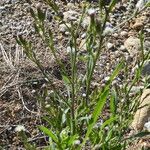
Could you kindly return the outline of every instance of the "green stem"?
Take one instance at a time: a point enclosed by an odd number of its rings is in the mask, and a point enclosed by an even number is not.
[[[102,36],[104,29],[105,31],[105,27],[108,16],[108,12],[106,13],[105,14],[104,21],[100,35],[100,37],[99,46],[97,51],[96,56],[93,61],[93,66],[91,71],[88,77],[87,83],[86,94],[86,105],[88,108],[89,101],[90,87],[92,78],[96,64],[97,61],[100,55],[101,49],[102,49],[103,39],[104,39],[103,34]]]

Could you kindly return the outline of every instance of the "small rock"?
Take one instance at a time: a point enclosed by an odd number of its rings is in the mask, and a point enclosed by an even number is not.
[[[78,19],[76,17],[72,16],[70,16],[69,20],[72,21],[76,21]]]
[[[117,38],[119,36],[117,35],[119,34],[115,33],[112,35]]]
[[[82,22],[81,25],[84,29],[88,27],[90,23],[90,17],[85,17]]]
[[[119,49],[122,51],[125,51],[126,49],[124,45],[121,45]]]
[[[132,37],[132,36],[128,38],[124,43],[125,48],[127,49],[131,56],[133,56],[139,53],[140,47],[141,49],[140,43],[140,39],[139,39],[135,37]]]
[[[143,26],[143,24],[139,22],[136,22],[132,27],[133,29],[137,29],[138,30],[142,28]]]
[[[59,25],[59,30],[60,30],[60,32],[64,33],[68,31],[68,29],[67,26],[70,27],[72,26],[68,23],[65,25],[65,24],[61,24]],[[66,25],[68,25],[66,26]]]
[[[0,13],[1,13],[7,9],[3,6],[0,6]]]
[[[74,9],[75,7],[75,5],[74,4],[69,2],[68,4],[67,2],[67,8],[70,9]]]
[[[128,36],[128,32],[126,31],[121,31],[120,35],[123,36]]]
[[[113,28],[112,24],[108,22],[106,22],[106,26],[103,32],[104,37],[105,35],[109,35],[114,31]]]
[[[115,46],[111,43],[107,43],[107,48],[110,49],[114,47]]]
[[[73,52],[74,53],[75,52],[75,48],[71,48],[69,45],[67,48],[67,53],[69,53]]]
[[[103,79],[106,81],[107,81],[111,78],[108,76]]]
[[[66,35],[70,35],[70,32],[66,31],[65,34]]]
[[[59,27],[60,32],[64,33],[65,32],[67,31],[67,28],[65,24],[60,24]]]
[[[150,33],[150,29],[148,28],[149,29],[144,29],[149,33]]]
[[[148,131],[150,132],[150,120],[149,122],[147,122],[144,124],[144,128]]]
[[[81,36],[82,40],[83,39],[86,37],[86,33],[83,33]]]
[[[71,21],[72,19],[76,19],[76,21],[78,16],[79,16],[78,12],[71,10],[67,11],[63,13],[64,19],[64,21],[68,22],[66,21]]]
[[[84,40],[81,40],[79,47],[80,51],[82,51],[86,50],[86,39],[82,39]]]
[[[144,65],[142,71],[142,75],[145,76],[150,75],[150,61],[147,61]]]

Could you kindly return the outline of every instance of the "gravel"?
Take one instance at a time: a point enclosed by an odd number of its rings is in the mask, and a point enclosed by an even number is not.
[[[23,53],[23,49],[17,44],[15,39],[17,35],[21,35],[31,41],[32,41],[37,56],[41,61],[46,71],[51,73],[54,78],[56,86],[61,87],[61,81],[59,77],[60,72],[58,67],[54,61],[52,56],[46,46],[36,33],[33,24],[33,19],[30,15],[29,10],[30,6],[35,10],[38,4],[42,9],[46,11],[46,28],[51,28],[54,33],[54,43],[61,59],[67,64],[68,60],[68,54],[70,51],[70,47],[69,43],[70,35],[65,26],[54,20],[56,16],[54,12],[39,0],[31,0],[31,4],[29,4],[24,0],[1,0],[0,3],[0,75],[0,93],[5,85],[10,86],[15,83],[24,82],[30,79],[43,77],[41,73],[31,61],[29,61]],[[122,58],[125,58],[129,68],[129,84],[134,76],[133,68],[135,67],[135,63],[139,57],[136,57],[135,54],[139,53],[140,48],[138,34],[141,28],[143,29],[146,41],[149,42],[150,18],[150,9],[148,8],[137,16],[128,22],[126,22],[124,26],[119,29],[122,30],[111,33],[112,29],[121,23],[131,15],[135,9],[136,0],[132,0],[130,4],[129,2],[118,3],[113,11],[108,23],[109,33],[113,36],[107,35],[105,41],[105,46],[97,63],[94,73],[92,85],[100,87],[105,85],[116,66]],[[7,150],[9,147],[14,147],[20,144],[17,140],[12,127],[9,131],[5,126],[7,123],[9,127],[21,123],[25,125],[30,133],[31,138],[39,134],[35,126],[38,122],[38,115],[32,118],[33,114],[27,111],[24,107],[16,91],[16,87],[12,87],[5,91],[0,98],[0,104],[1,108],[0,110],[1,116],[0,120],[2,127],[0,131],[4,135],[0,135],[0,141],[4,146],[8,145]],[[80,4],[69,3],[65,6],[61,1],[57,1],[61,9],[61,11],[64,16],[64,21],[66,21],[68,26],[71,26],[70,22],[77,22],[82,13]],[[25,104],[29,109],[33,109],[32,111],[38,112],[38,105],[36,99],[33,98],[36,92],[32,93],[33,90],[38,92],[39,88],[41,89],[45,81],[41,80],[40,84],[38,83],[36,88],[25,86],[21,93],[25,98]],[[85,43],[86,35],[85,31],[89,24],[90,20],[87,14],[82,22],[82,28],[78,40],[78,44],[82,46],[81,55],[86,56],[86,47]],[[114,84],[122,85],[124,81],[124,74],[120,73],[113,83]],[[143,71],[149,72],[150,65],[148,62]],[[81,66],[79,70],[83,70],[84,66]],[[13,71],[10,62],[12,63],[14,69]],[[95,6],[96,2],[93,2],[94,7],[98,8]],[[4,57],[6,53],[8,57]],[[136,86],[142,86],[142,82],[141,84]]]

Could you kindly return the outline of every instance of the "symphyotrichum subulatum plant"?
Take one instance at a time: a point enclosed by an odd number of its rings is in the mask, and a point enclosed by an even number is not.
[[[107,22],[111,13],[117,2],[117,0],[112,0],[107,7],[104,0],[99,0],[98,5],[99,10],[94,9],[89,3],[85,3],[82,7],[82,13],[78,22],[72,22],[70,27],[63,19],[63,17],[59,7],[55,1],[51,0],[43,0],[55,13],[55,19],[61,24],[65,25],[70,36],[68,41],[70,48],[68,55],[69,55],[70,72],[68,76],[68,71],[61,59],[54,43],[53,29],[45,27],[46,14],[39,6],[35,12],[31,7],[30,10],[31,15],[34,19],[35,30],[49,49],[55,59],[56,63],[60,66],[60,70],[64,86],[63,91],[53,85],[53,78],[49,74],[44,71],[42,64],[38,58],[31,43],[18,34],[17,42],[22,46],[27,57],[36,64],[52,89],[50,93],[48,93],[48,89],[44,89],[43,95],[38,95],[39,99],[44,102],[46,98],[51,100],[46,106],[43,102],[43,108],[48,114],[42,118],[47,122],[48,126],[39,126],[39,128],[43,133],[49,137],[46,149],[55,150],[68,150],[81,149],[85,147],[88,149],[119,150],[126,149],[129,142],[130,142],[130,138],[126,139],[124,136],[127,132],[133,116],[138,106],[138,99],[141,93],[140,92],[131,98],[130,94],[132,88],[140,79],[141,72],[144,62],[149,58],[149,54],[144,54],[143,42],[144,40],[142,32],[140,33],[141,45],[141,52],[142,50],[141,59],[138,63],[138,67],[134,78],[129,85],[128,81],[128,73],[124,79],[124,83],[121,88],[116,85],[112,85],[113,80],[117,77],[120,72],[128,72],[128,65],[123,58],[116,67],[103,88],[96,88],[91,91],[91,85],[96,64],[101,55],[101,53],[104,48],[104,44],[106,37],[110,36],[114,31],[113,28],[107,26]],[[90,19],[90,23],[86,29],[86,38],[85,42],[86,46],[86,56],[81,56],[77,40],[82,28],[82,22],[86,15],[88,15]],[[109,112],[110,110],[109,118],[102,122],[100,119],[104,106],[109,103]],[[85,70],[85,74],[79,74],[78,62],[81,62]],[[82,91],[84,86],[84,94]],[[137,136],[144,135],[145,134],[140,134]]]

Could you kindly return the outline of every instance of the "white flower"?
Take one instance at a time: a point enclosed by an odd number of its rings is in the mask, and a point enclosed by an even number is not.
[[[15,129],[15,133],[16,132],[26,131],[25,127],[22,125],[17,125]]]
[[[91,16],[95,15],[96,11],[95,9],[91,8],[89,9],[88,10],[88,15]]]

